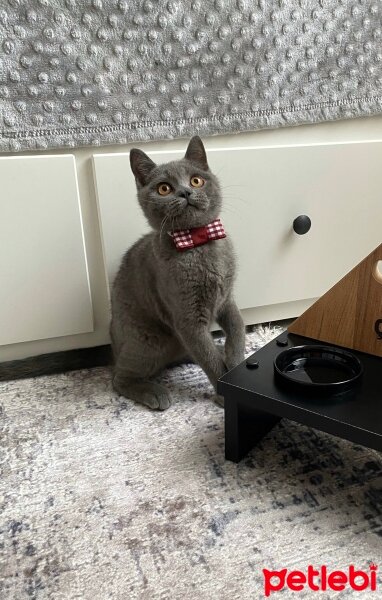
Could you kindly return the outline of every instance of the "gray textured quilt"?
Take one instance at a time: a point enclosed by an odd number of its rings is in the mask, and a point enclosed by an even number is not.
[[[382,2],[378,0],[131,0],[0,0],[0,147],[2,151],[114,143],[186,136],[196,133],[207,135],[369,115],[382,112]]]

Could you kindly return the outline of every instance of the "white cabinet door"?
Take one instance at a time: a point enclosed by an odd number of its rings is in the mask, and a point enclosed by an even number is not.
[[[235,245],[239,263],[236,296],[240,308],[251,308],[315,298],[321,295],[382,241],[381,225],[382,221],[382,142],[355,143],[259,148],[214,149],[207,152],[210,166],[221,182],[224,200],[223,222]],[[128,154],[94,155],[94,164],[106,269],[111,283],[123,253],[148,228],[136,199],[135,183],[130,168]],[[311,230],[306,235],[297,235],[291,226],[298,215],[308,215],[312,222]],[[164,162],[179,158],[184,154],[177,152],[150,152],[153,161]]]
[[[0,345],[50,338],[93,331],[93,317],[74,157],[70,155],[57,156],[0,158],[1,197],[0,202]]]

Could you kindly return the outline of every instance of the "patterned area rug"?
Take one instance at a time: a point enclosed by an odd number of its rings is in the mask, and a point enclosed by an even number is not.
[[[223,411],[209,400],[213,390],[198,366],[185,365],[166,371],[161,378],[173,392],[174,405],[164,413],[153,412],[117,396],[111,389],[110,368],[98,368],[0,384],[2,412],[2,477],[0,486],[1,525],[0,597],[6,600],[181,600],[264,599],[262,569],[306,569],[309,564],[345,570],[351,564],[368,570],[368,562],[381,560],[382,532],[381,502],[382,498],[381,459],[377,453],[285,420],[281,422],[243,462],[237,465],[224,460]],[[248,355],[280,332],[277,328],[257,328],[246,337]],[[371,592],[313,593],[308,589],[296,595],[304,599],[340,597],[371,598]],[[271,598],[295,598],[296,593],[285,591],[272,594]]]

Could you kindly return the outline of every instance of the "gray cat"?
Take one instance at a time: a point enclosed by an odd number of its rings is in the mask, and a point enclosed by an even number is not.
[[[141,149],[131,149],[130,164],[136,180],[139,203],[153,231],[142,237],[125,253],[112,290],[112,318],[110,330],[115,365],[113,380],[114,389],[121,395],[155,409],[164,410],[170,406],[169,393],[164,386],[150,379],[169,364],[191,358],[202,367],[216,391],[217,379],[244,359],[245,330],[242,318],[233,298],[232,291],[235,273],[235,262],[232,244],[229,237],[213,240],[180,252],[170,232],[204,226],[219,218],[222,202],[218,180],[209,169],[203,142],[196,136],[190,140],[184,159],[157,166]],[[215,319],[226,334],[224,355],[217,349],[210,332],[210,325]],[[216,400],[222,405],[223,399],[217,395]]]

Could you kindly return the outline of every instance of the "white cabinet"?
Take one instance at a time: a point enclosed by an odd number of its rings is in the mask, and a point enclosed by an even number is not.
[[[360,260],[381,243],[382,203],[382,116],[246,133],[214,136],[204,139],[211,167],[221,179],[224,198],[223,222],[234,242],[239,264],[236,295],[246,323],[257,323],[297,316]],[[129,164],[129,149],[138,145],[159,163],[183,156],[189,139],[175,139],[113,146],[78,148],[67,151],[26,153],[0,157],[0,363],[42,354],[109,344],[110,314],[108,290],[125,250],[149,229],[136,199],[135,183]],[[293,219],[300,214],[309,214],[313,226],[307,235],[299,236],[292,231]]]
[[[74,157],[70,155],[57,156],[13,157],[0,158],[0,174],[1,188],[0,213],[0,345],[65,336],[93,331],[93,316],[76,173]]]
[[[294,308],[285,309],[285,305],[299,301],[311,301],[322,294],[381,242],[382,204],[381,198],[382,182],[382,142],[366,142],[364,143],[320,144],[276,147],[216,148],[208,151],[208,158],[211,169],[220,179],[224,196],[223,224],[232,237],[237,254],[239,266],[236,288],[236,298],[240,308],[273,307],[272,311],[261,311],[265,318],[295,317]],[[113,279],[123,253],[136,239],[149,230],[136,199],[135,182],[130,169],[128,153],[118,154],[98,154],[93,157],[105,262],[109,283]],[[312,223],[311,230],[304,235],[297,235],[292,228],[294,219],[300,215],[308,215]],[[165,162],[182,157],[184,152],[159,152],[148,153],[155,162]],[[278,314],[277,306],[283,307]]]

